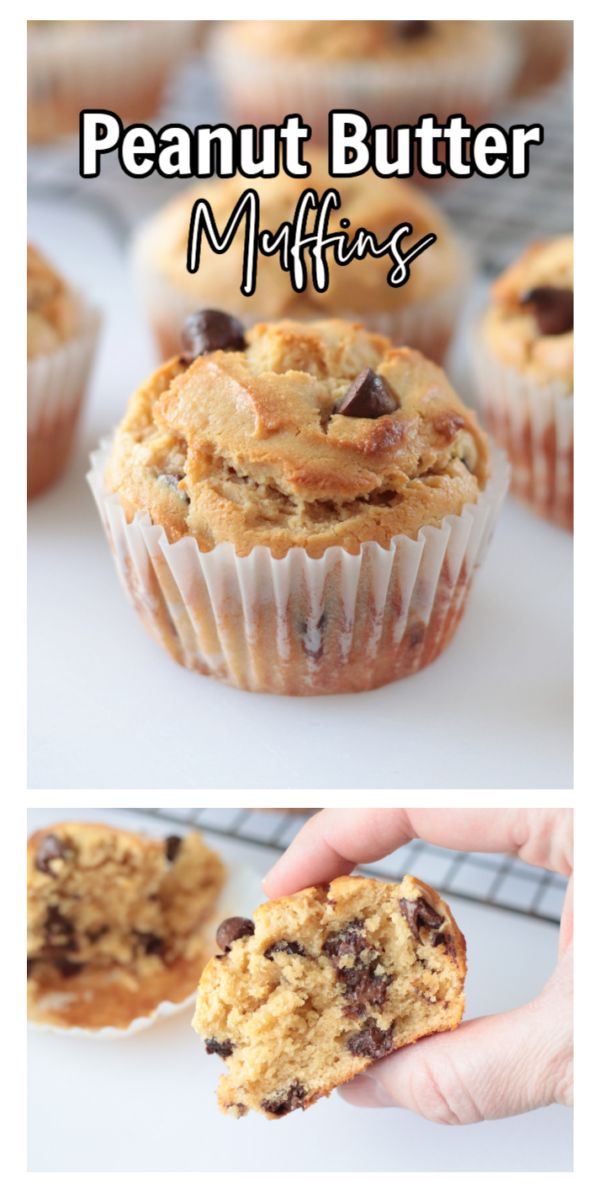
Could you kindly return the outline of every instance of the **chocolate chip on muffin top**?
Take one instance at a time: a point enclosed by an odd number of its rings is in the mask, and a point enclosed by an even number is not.
[[[393,348],[385,337],[370,334],[358,324],[332,320],[304,324],[290,321],[257,325],[245,334],[245,348],[200,353],[189,366],[176,359],[166,364],[132,397],[126,417],[117,432],[107,470],[107,483],[131,514],[144,509],[166,529],[171,540],[190,534],[204,551],[229,541],[242,556],[261,544],[279,556],[298,545],[317,558],[330,545],[356,552],[365,540],[387,546],[395,534],[415,536],[424,524],[436,524],[477,498],[487,479],[487,446],[474,415],[460,401],[441,370],[414,350]],[[163,486],[165,476],[180,479],[177,488]]]

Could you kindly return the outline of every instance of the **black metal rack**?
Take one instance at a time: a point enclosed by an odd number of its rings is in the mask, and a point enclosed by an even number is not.
[[[397,882],[405,873],[415,874],[444,894],[555,924],[559,923],[567,880],[545,869],[532,867],[509,855],[456,852],[416,839],[382,860],[359,869],[361,873]],[[270,809],[258,810],[251,808],[223,809],[191,808],[134,808],[131,812],[147,814],[175,826],[194,827],[205,833],[227,838],[240,845],[247,844],[271,851],[274,859],[287,847],[310,814],[310,810],[295,808],[293,812]]]

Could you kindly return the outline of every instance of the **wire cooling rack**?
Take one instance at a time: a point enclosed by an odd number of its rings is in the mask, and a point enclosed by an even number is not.
[[[508,855],[457,852],[416,840],[378,862],[360,869],[361,873],[397,881],[406,873],[414,874],[446,895],[468,900],[554,923],[559,923],[567,880],[549,871],[529,866]],[[273,861],[289,844],[310,815],[310,810],[297,809],[293,811],[244,809],[170,808],[135,808],[134,813],[142,812],[177,826],[190,827],[228,838],[241,845],[248,844],[273,852]]]

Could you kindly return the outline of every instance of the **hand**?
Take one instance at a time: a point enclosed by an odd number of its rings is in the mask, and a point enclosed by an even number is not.
[[[408,1108],[431,1120],[447,1124],[461,1124],[513,1115],[555,1102],[572,1104],[572,841],[572,810],[510,809],[332,809],[320,811],[305,826],[263,882],[266,894],[274,898],[352,871],[356,864],[376,861],[416,837],[442,846],[465,851],[514,853],[527,863],[570,875],[561,922],[558,961],[553,974],[537,998],[512,1012],[466,1021],[456,1031],[438,1034],[402,1049],[375,1064],[339,1090],[350,1103],[367,1107],[394,1106]]]

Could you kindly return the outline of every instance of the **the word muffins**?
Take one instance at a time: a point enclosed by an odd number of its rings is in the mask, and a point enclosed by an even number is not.
[[[362,112],[374,123],[409,123],[430,112],[442,119],[453,113],[463,113],[471,123],[480,123],[496,113],[509,90],[520,61],[519,40],[506,22],[478,21],[306,21],[286,20],[223,22],[214,40],[212,49],[224,96],[235,123],[269,124],[278,122],[288,113],[300,113],[312,129],[314,138],[325,143],[329,111],[343,108]]]
[[[163,1002],[177,1003],[192,993],[212,945],[203,928],[224,881],[224,868],[219,858],[196,833],[159,839],[100,824],[64,822],[34,833],[28,843],[28,997],[30,1017],[38,1023],[92,1029],[128,1027],[135,1019],[150,1014]]]
[[[395,345],[408,344],[441,363],[458,320],[471,273],[466,251],[439,208],[408,182],[377,177],[374,173],[334,180],[328,174],[325,155],[310,151],[311,173],[307,178],[242,179],[220,180],[187,190],[149,220],[137,236],[133,255],[139,295],[147,313],[162,355],[166,358],[180,350],[180,333],[184,318],[201,306],[223,307],[248,324],[262,320],[319,319],[331,316],[364,321],[370,329],[385,334]],[[295,293],[276,255],[259,259],[256,290],[251,297],[240,294],[245,244],[243,223],[225,254],[215,253],[206,242],[202,247],[200,269],[194,275],[187,270],[186,258],[190,219],[194,201],[201,196],[209,201],[217,226],[222,232],[239,197],[251,185],[259,195],[261,227],[274,231],[291,219],[303,192],[310,187],[321,197],[328,188],[338,189],[342,204],[329,218],[329,231],[341,231],[340,221],[349,220],[353,231],[363,227],[382,240],[403,222],[412,225],[413,233],[405,237],[404,245],[407,250],[423,237],[434,233],[437,239],[412,262],[408,284],[392,288],[386,280],[391,265],[387,257],[366,257],[341,266],[329,255],[329,282],[326,292],[317,292],[310,277],[304,291]],[[305,223],[308,234],[314,230],[318,217],[313,209]]]
[[[47,487],[57,479],[67,462],[91,367],[99,329],[99,314],[74,291],[36,249],[29,245],[27,252],[27,345],[28,371],[27,375],[28,495],[33,495]]]
[[[478,391],[487,428],[507,452],[513,468],[512,491],[541,515],[570,530],[573,523],[573,238],[568,236],[533,245],[494,283],[491,302],[482,320],[475,356]]]
[[[148,630],[183,665],[246,689],[301,694],[365,690],[408,675],[432,661],[450,640],[462,614],[475,569],[483,555],[507,483],[503,460],[490,461],[485,436],[437,367],[409,348],[394,349],[386,338],[340,320],[258,325],[246,334],[235,318],[205,310],[187,323],[183,357],[169,360],[133,396],[110,448],[95,456],[90,478],[121,578]]]

